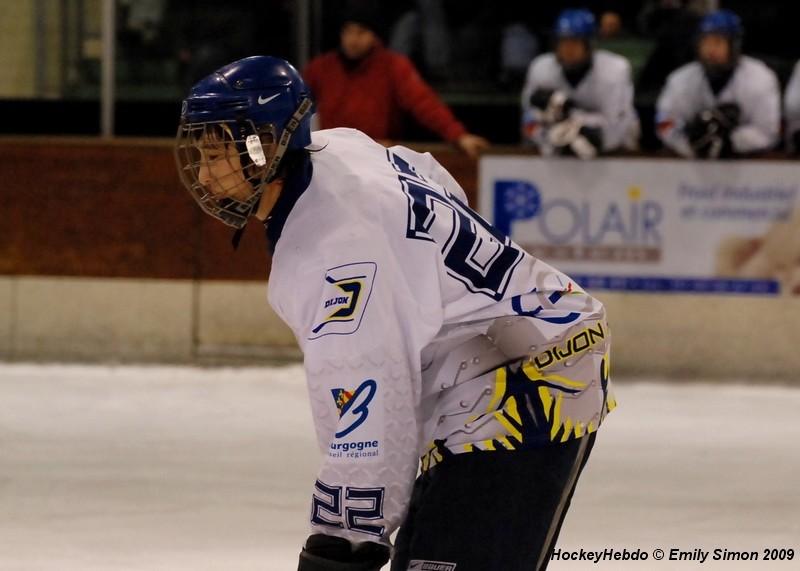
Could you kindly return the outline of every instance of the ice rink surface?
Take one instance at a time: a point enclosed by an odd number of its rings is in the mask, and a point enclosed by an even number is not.
[[[299,548],[307,533],[306,521],[317,456],[301,367],[239,369],[140,367],[0,365],[0,570],[262,570],[294,571]],[[552,570],[800,569],[800,389],[776,386],[669,383],[643,379],[616,384],[619,408],[606,419],[558,542],[562,550],[642,549],[650,555],[645,562],[552,562]],[[794,561],[772,562],[654,561],[653,550],[719,549],[756,552],[761,560],[765,548],[794,548]]]

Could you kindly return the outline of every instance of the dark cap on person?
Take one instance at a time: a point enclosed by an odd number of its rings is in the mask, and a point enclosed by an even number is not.
[[[358,24],[369,29],[379,36],[384,36],[386,24],[384,20],[383,13],[379,6],[378,2],[370,0],[350,0],[346,4],[342,19],[342,25],[350,22]]]

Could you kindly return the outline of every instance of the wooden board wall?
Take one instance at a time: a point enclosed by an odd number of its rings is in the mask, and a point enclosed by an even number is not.
[[[201,212],[178,181],[170,140],[128,140],[17,138],[0,140],[0,275],[31,275],[185,279],[261,280],[267,277],[269,257],[263,232],[259,224],[250,224],[237,253],[233,251],[230,242],[232,231]],[[477,163],[443,145],[428,148],[462,184],[473,203],[477,185]]]

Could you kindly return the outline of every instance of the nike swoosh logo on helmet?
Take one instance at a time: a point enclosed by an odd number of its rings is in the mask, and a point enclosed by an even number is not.
[[[262,98],[262,96],[258,96],[258,104],[261,105],[266,104],[280,95],[280,93],[278,93],[266,98]]]

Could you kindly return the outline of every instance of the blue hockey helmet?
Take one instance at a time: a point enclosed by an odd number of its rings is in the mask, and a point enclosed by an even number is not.
[[[740,17],[730,10],[723,9],[710,12],[704,16],[698,27],[698,50],[703,37],[711,34],[721,36],[727,39],[730,46],[730,54],[729,61],[725,64],[717,64],[701,61],[709,77],[713,77],[727,73],[735,67],[741,54],[744,31]]]
[[[594,47],[593,39],[596,33],[595,17],[588,9],[566,9],[561,12],[556,20],[554,28],[554,38],[556,42],[556,57],[568,82],[574,86],[580,82],[592,66],[593,58],[592,54]],[[566,54],[561,53],[560,45],[563,40],[579,40],[584,44],[586,49],[583,54],[577,54],[570,49]]]
[[[236,61],[221,68],[204,78],[192,87],[188,96],[183,102],[175,149],[176,160],[181,181],[204,211],[230,226],[241,229],[257,206],[265,185],[277,176],[279,167],[286,152],[305,148],[311,143],[310,124],[312,103],[309,89],[296,69],[284,59],[268,56],[253,56]],[[209,153],[204,150],[210,143],[230,151],[226,156],[238,174],[215,179],[216,188],[232,191],[212,193],[206,175],[210,170]],[[247,193],[239,189],[248,185]]]
[[[704,16],[699,25],[699,35],[712,34],[719,34],[734,39],[740,38],[743,34],[743,29],[740,17],[730,10],[721,9],[711,12]]]
[[[589,40],[595,36],[596,32],[596,25],[595,18],[591,11],[584,9],[566,9],[559,14],[556,20],[554,28],[554,35],[556,39],[569,38],[579,38]]]

